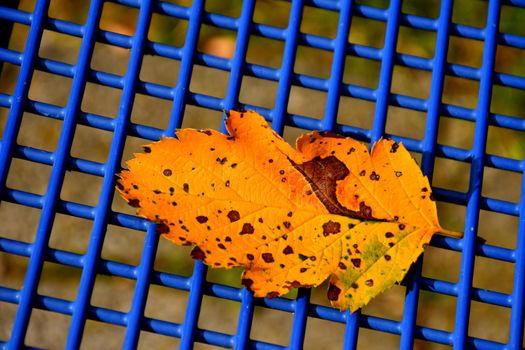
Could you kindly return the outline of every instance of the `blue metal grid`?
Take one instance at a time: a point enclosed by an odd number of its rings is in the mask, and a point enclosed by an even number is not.
[[[8,49],[7,42],[0,43],[0,61],[20,67],[13,95],[0,94],[0,107],[9,108],[9,113],[0,148],[0,191],[2,200],[41,210],[34,242],[27,243],[2,237],[0,228],[0,252],[30,258],[22,290],[0,286],[0,301],[19,304],[10,338],[1,340],[2,348],[17,349],[23,346],[32,310],[36,308],[71,316],[66,348],[79,348],[87,319],[126,327],[126,333],[123,348],[137,347],[141,330],[179,338],[181,349],[191,349],[195,341],[228,348],[281,349],[280,345],[249,339],[255,305],[294,314],[288,349],[302,348],[308,317],[345,324],[344,348],[356,349],[360,328],[400,335],[400,349],[413,349],[415,338],[452,346],[456,349],[521,349],[523,345],[525,276],[525,181],[521,189],[521,202],[515,203],[482,196],[483,171],[488,167],[523,174],[525,161],[489,154],[485,152],[489,125],[525,132],[525,120],[516,116],[490,113],[493,85],[525,90],[525,77],[494,71],[497,44],[525,51],[525,37],[498,31],[503,1],[489,1],[485,28],[452,23],[452,0],[441,0],[439,17],[431,18],[401,13],[402,0],[392,0],[386,9],[340,0],[291,0],[289,23],[285,29],[252,22],[256,0],[244,0],[239,18],[205,12],[205,0],[194,0],[190,8],[162,1],[120,0],[109,1],[140,10],[135,33],[129,36],[99,29],[104,0],[92,0],[85,25],[48,17],[49,0],[38,0],[32,13],[16,9],[16,1],[0,3],[1,37],[8,38],[13,22],[30,27],[23,53]],[[114,173],[118,172],[126,138],[132,135],[149,141],[172,135],[182,123],[187,104],[214,110],[254,109],[271,121],[276,131],[282,133],[287,125],[313,130],[332,130],[371,143],[386,135],[387,107],[394,106],[426,113],[426,131],[422,140],[389,135],[421,155],[424,174],[433,175],[436,156],[470,164],[469,187],[466,193],[434,187],[437,200],[466,206],[465,237],[461,240],[436,236],[431,245],[461,253],[460,279],[456,284],[423,276],[421,258],[407,279],[403,318],[400,322],[357,312],[353,314],[310,303],[310,291],[300,290],[296,299],[254,299],[247,290],[206,282],[206,267],[197,261],[190,278],[153,270],[159,239],[153,224],[134,216],[112,211],[115,180]],[[145,232],[141,264],[134,266],[102,259],[101,252],[106,228],[110,224]],[[47,247],[56,213],[82,218],[93,221],[88,251],[83,255]],[[511,313],[507,344],[469,336],[472,301],[509,308]],[[24,111],[63,121],[57,150],[53,152],[18,145],[16,141]],[[100,273],[136,280],[132,305],[128,313],[89,305],[96,277]],[[145,317],[144,313],[150,283],[186,291],[189,299],[183,324]],[[38,282],[45,260],[82,269],[78,294],[73,301],[37,294]],[[421,289],[457,298],[454,329],[450,332],[418,325],[416,320]],[[236,334],[228,334],[197,328],[203,294],[238,302],[241,306]],[[520,218],[517,233],[517,243],[514,250],[477,241],[478,221],[481,209]],[[47,192],[43,196],[6,187],[6,180],[13,157],[52,166]],[[473,287],[475,256],[507,262],[514,265],[513,292],[508,294]],[[76,124],[111,132],[113,136],[107,161],[103,163],[72,157],[70,151]],[[34,70],[72,78],[68,104],[64,107],[29,99],[28,92]],[[95,207],[60,199],[60,195],[66,171],[75,171],[101,177],[104,181]],[[139,93],[173,102],[168,128],[164,130],[130,122],[134,98]],[[44,29],[82,39],[76,65],[39,57],[38,52]],[[87,82],[122,90],[118,114],[111,118],[82,111],[80,107]],[[391,84],[395,65],[432,72],[430,95],[427,99],[392,93]],[[237,37],[233,59],[225,59],[196,51],[202,24],[236,31]],[[188,21],[185,45],[181,48],[147,40],[147,35],[153,12]],[[139,72],[145,53],[180,61],[177,85],[173,88],[139,80]],[[299,44],[334,53],[329,80],[294,72],[294,64]],[[89,68],[96,41],[130,50],[130,58],[126,74],[121,76]],[[336,117],[342,95],[375,103],[374,123],[370,130],[339,124]],[[277,96],[273,109],[239,103],[239,96],[243,75],[278,82]],[[189,91],[194,64],[230,72],[225,99]],[[400,26],[436,33],[434,57],[430,59],[395,52]],[[320,91],[326,94],[325,114],[321,120],[287,112],[292,85]],[[438,122],[445,117],[476,123],[472,150],[437,144]],[[277,69],[246,62],[249,38],[253,35],[284,42],[283,64]],[[300,32],[303,9],[306,5],[339,13],[337,36],[333,39]],[[381,63],[378,87],[374,89],[342,82],[346,56],[354,56]],[[479,82],[478,106],[471,109],[442,102],[445,75]],[[384,48],[375,48],[348,42],[349,32],[354,16],[386,22]],[[480,41],[484,45],[480,69],[446,62],[450,36]],[[523,0],[508,0],[504,6],[525,7]]]

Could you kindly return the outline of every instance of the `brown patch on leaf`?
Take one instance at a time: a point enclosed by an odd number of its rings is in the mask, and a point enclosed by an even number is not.
[[[330,284],[327,293],[327,297],[330,301],[334,301],[338,300],[339,296],[341,292],[341,289],[335,285],[334,284]]]
[[[127,201],[129,202],[128,203],[131,207],[138,208],[140,207],[140,201],[137,199],[131,199]]]
[[[252,283],[254,283],[252,279],[246,278],[245,280],[244,277],[241,281],[242,285],[243,285],[248,289],[250,290],[252,285],[254,284]]]
[[[165,234],[170,232],[169,226],[163,223],[158,223],[156,227],[156,232],[160,234]]]
[[[249,234],[253,234],[255,231],[253,226],[249,223],[244,223],[242,229],[240,233],[240,235]]]
[[[339,222],[335,222],[330,220],[329,221],[323,224],[322,226],[323,230],[323,234],[325,237],[329,235],[330,234],[336,234],[340,232],[340,228],[341,226]]]
[[[191,252],[190,254],[193,259],[204,260],[206,256],[205,252],[200,248],[197,246],[195,246]]]
[[[227,217],[229,218],[230,222],[234,222],[239,220],[240,219],[240,215],[238,211],[234,210],[232,210],[228,212]]]
[[[207,216],[199,215],[201,216],[197,216],[196,219],[197,222],[202,224],[207,222],[208,221],[208,217]]]
[[[295,253],[294,252],[293,248],[290,245],[286,246],[283,250],[283,254],[287,255],[291,254]]]
[[[267,263],[271,263],[275,261],[273,256],[272,253],[264,253],[261,255],[263,260]]]

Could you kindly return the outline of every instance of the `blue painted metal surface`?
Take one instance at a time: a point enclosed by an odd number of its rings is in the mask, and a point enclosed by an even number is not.
[[[291,0],[288,28],[281,28],[254,22],[255,0],[244,0],[239,19],[205,11],[205,0],[196,0],[188,7],[162,1],[140,0],[111,0],[119,5],[139,9],[136,32],[132,37],[98,28],[104,0],[92,0],[85,25],[48,17],[49,0],[37,0],[33,13],[17,9],[13,0],[0,5],[0,66],[6,63],[20,67],[13,95],[0,92],[0,107],[10,109],[0,144],[0,200],[40,210],[40,219],[34,241],[29,243],[3,237],[0,226],[0,252],[29,258],[23,289],[17,290],[0,285],[0,301],[19,305],[10,336],[0,340],[0,348],[17,349],[23,346],[32,310],[39,309],[71,316],[66,348],[79,348],[87,319],[126,327],[123,348],[136,349],[142,331],[180,338],[180,348],[191,349],[196,341],[229,348],[282,349],[282,345],[250,339],[255,306],[293,313],[293,323],[287,348],[295,349],[303,347],[309,318],[317,318],[345,325],[344,349],[356,349],[361,328],[398,335],[401,349],[412,349],[416,339],[452,346],[456,349],[521,349],[523,345],[525,295],[525,161],[485,153],[489,126],[525,131],[524,118],[491,112],[492,88],[496,85],[525,91],[525,77],[494,71],[497,45],[503,45],[525,51],[525,36],[498,31],[503,3],[498,0],[489,0],[485,27],[479,28],[452,22],[453,0],[442,0],[438,18],[430,18],[402,13],[402,0],[392,0],[387,8],[368,6],[348,0]],[[432,241],[433,246],[461,253],[460,280],[456,283],[425,277],[422,273],[422,258],[417,262],[405,282],[406,294],[402,319],[398,321],[357,312],[353,314],[311,303],[309,290],[301,290],[295,299],[254,299],[247,290],[206,282],[207,268],[198,261],[190,278],[154,270],[154,263],[159,239],[154,225],[140,218],[112,211],[111,205],[114,194],[114,175],[119,169],[126,136],[152,140],[171,135],[182,125],[187,105],[216,110],[255,109],[271,121],[274,129],[281,134],[287,126],[309,129],[331,130],[372,143],[385,135],[402,142],[412,151],[422,153],[422,171],[432,179],[437,156],[470,164],[469,187],[466,193],[443,188],[433,188],[437,200],[466,206],[465,238],[460,240],[437,236]],[[468,335],[473,301],[511,309],[508,343],[504,344]],[[140,264],[135,266],[101,258],[102,243],[109,223],[144,233],[144,242]],[[49,236],[57,213],[93,221],[88,251],[84,255],[48,247]],[[54,152],[18,145],[16,141],[24,111],[63,122],[58,148]],[[151,283],[188,292],[188,303],[183,324],[146,317],[144,313]],[[136,280],[134,294],[129,313],[89,304],[98,273]],[[78,293],[74,301],[38,294],[37,289],[43,265],[47,261],[83,270]],[[419,325],[417,321],[419,296],[422,290],[457,298],[454,328],[451,332]],[[519,218],[516,249],[481,243],[476,239],[480,209]],[[203,295],[239,302],[240,310],[235,334],[226,334],[197,327]],[[6,187],[6,180],[13,157],[52,167],[51,175],[45,196]],[[476,256],[514,264],[514,286],[511,295],[472,286]],[[71,156],[70,151],[77,124],[111,132],[113,137],[107,162],[101,163]],[[29,99],[28,92],[35,69],[73,80],[67,103],[64,107]],[[67,169],[103,178],[98,204],[94,207],[61,199],[60,193]],[[482,196],[483,174],[487,167],[518,173],[523,177],[520,203]],[[80,110],[80,104],[87,82],[122,90],[121,104],[115,119]],[[173,102],[169,122],[165,130],[131,122],[130,117],[137,93]],[[44,29],[82,39],[80,51],[75,65],[37,56]],[[426,129],[422,140],[384,134],[390,106],[426,113]],[[200,30],[203,24],[235,31],[237,35],[235,51],[230,60],[197,51]],[[392,92],[391,85],[395,65],[432,73],[430,96],[424,99]],[[176,47],[148,40],[147,36],[152,16],[156,13],[188,21],[184,47]],[[172,87],[139,80],[140,67],[145,53],[180,61],[177,83]],[[130,59],[125,76],[91,69],[90,63],[96,41],[130,50]],[[439,121],[442,116],[475,123],[474,147],[468,150],[437,143]],[[294,86],[316,90],[326,94],[325,114],[321,120],[288,112],[289,93]],[[190,82],[195,64],[230,73],[225,98],[220,98],[190,91]],[[338,123],[337,116],[342,95],[375,103],[374,122],[370,130]],[[428,58],[396,52],[400,26],[436,33],[434,57]],[[333,52],[329,79],[294,72],[298,45]],[[333,39],[300,32],[305,5],[338,12],[337,34]],[[278,69],[246,61],[249,39],[254,35],[284,43],[284,55]],[[272,108],[240,103],[239,98],[242,80],[246,76],[277,83],[277,97]],[[347,56],[363,58],[380,63],[378,87],[372,88],[342,82]],[[473,108],[444,103],[442,97],[446,75],[479,83],[478,104]],[[384,22],[386,29],[384,47],[378,48],[347,42],[352,22],[357,17]],[[446,62],[451,35],[484,43],[481,68]],[[30,27],[23,53],[10,49],[5,41],[15,23]],[[504,5],[525,8],[522,0],[509,0]]]

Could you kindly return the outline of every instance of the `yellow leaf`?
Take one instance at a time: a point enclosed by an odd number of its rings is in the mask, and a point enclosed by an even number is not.
[[[144,148],[145,153],[138,154],[128,162],[129,170],[121,172],[118,187],[124,198],[143,216],[157,223],[159,232],[176,244],[196,246],[191,255],[214,267],[244,267],[243,284],[257,296],[275,297],[287,293],[291,288],[317,286],[332,275],[328,296],[334,306],[354,311],[394,283],[400,281],[435,232],[441,231],[429,184],[403,145],[387,140],[378,141],[371,154],[364,145],[354,140],[327,133],[314,132],[299,138],[296,151],[271,129],[263,118],[254,112],[231,112],[226,122],[229,136],[210,130],[181,129],[177,133],[177,138],[165,138]]]

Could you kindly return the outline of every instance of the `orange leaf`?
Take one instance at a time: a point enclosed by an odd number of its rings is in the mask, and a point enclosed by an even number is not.
[[[421,253],[433,234],[443,230],[439,225],[429,183],[402,144],[383,139],[377,142],[370,155],[366,147],[355,140],[328,133],[314,132],[299,138],[296,151],[271,129],[263,118],[254,112],[231,112],[226,122],[229,136],[210,130],[181,129],[177,133],[177,138],[165,138],[144,148],[144,152],[128,162],[129,170],[121,172],[118,188],[129,204],[137,208],[137,213],[157,223],[158,231],[176,244],[196,245],[191,255],[214,267],[244,267],[243,284],[257,296],[278,296],[287,293],[291,288],[317,286],[331,276],[328,298],[334,306],[353,311],[366,304],[371,298],[402,279],[411,265]]]

